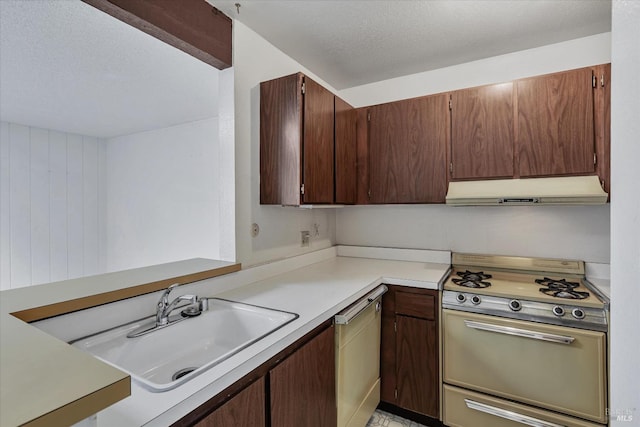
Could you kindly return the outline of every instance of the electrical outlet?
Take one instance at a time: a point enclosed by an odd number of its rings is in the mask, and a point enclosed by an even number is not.
[[[255,238],[256,237],[259,235],[260,229],[258,224],[257,223],[253,223],[251,226],[251,236]]]
[[[308,247],[310,244],[310,232],[307,230],[303,231],[301,231],[301,246],[304,247]]]

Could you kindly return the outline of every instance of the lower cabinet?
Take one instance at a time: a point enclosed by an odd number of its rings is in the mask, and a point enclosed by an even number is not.
[[[262,427],[266,426],[265,411],[265,381],[263,376],[247,387],[209,415],[196,424],[196,427],[222,427],[226,426],[243,427]]]
[[[439,418],[440,386],[439,371],[437,291],[391,285],[389,291],[383,298],[383,304],[381,366],[381,400],[396,407],[433,418]]]
[[[185,426],[208,427],[300,427],[335,427],[337,423],[335,384],[335,331],[333,325],[328,321],[250,373],[245,377],[208,401],[172,425],[172,427]]]
[[[328,427],[337,425],[335,389],[335,363],[334,328],[331,326],[303,346],[269,372],[270,390],[271,425],[275,427]]]

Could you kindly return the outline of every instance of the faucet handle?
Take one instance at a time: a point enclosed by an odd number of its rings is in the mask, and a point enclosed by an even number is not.
[[[180,283],[174,283],[166,288],[163,293],[164,294],[168,295],[173,289],[180,285]]]
[[[168,304],[168,297],[171,291],[176,287],[180,285],[179,283],[175,283],[164,289],[164,290],[160,298],[158,305]]]

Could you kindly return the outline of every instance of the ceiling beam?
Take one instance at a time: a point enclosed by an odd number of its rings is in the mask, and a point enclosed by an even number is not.
[[[204,0],[81,0],[84,2],[130,25],[219,69],[224,69],[232,66],[232,23],[230,18]]]

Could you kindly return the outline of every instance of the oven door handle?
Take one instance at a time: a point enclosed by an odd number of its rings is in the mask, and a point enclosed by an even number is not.
[[[464,399],[467,407],[474,410],[505,419],[529,426],[534,427],[566,427],[558,424],[549,422],[515,412],[492,406],[469,399]]]
[[[491,332],[522,337],[532,339],[568,345],[575,341],[574,337],[546,333],[517,328],[486,323],[469,320],[464,320],[465,325],[470,328]]]

